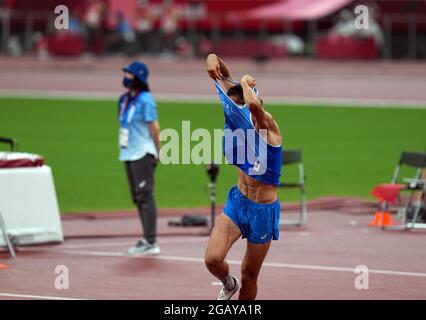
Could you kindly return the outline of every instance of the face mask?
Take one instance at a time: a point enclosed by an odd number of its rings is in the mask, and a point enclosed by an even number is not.
[[[123,77],[122,83],[124,87],[128,88],[132,88],[131,87],[133,84],[133,80],[127,77]]]

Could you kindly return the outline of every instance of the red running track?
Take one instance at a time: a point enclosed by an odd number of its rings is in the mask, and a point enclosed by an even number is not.
[[[160,217],[159,226],[161,255],[153,258],[131,257],[126,254],[128,247],[136,242],[140,227],[137,218],[131,216],[124,218],[87,220],[81,219],[68,219],[63,221],[64,233],[70,236],[64,244],[19,248],[17,259],[9,259],[6,252],[0,252],[0,264],[7,264],[8,268],[0,270],[0,299],[46,298],[109,299],[214,299],[219,289],[216,279],[207,272],[203,262],[203,256],[207,241],[206,230],[201,228],[180,229],[167,226],[168,217]],[[402,232],[398,231],[384,231],[367,226],[371,215],[347,213],[340,211],[311,211],[308,225],[302,229],[283,229],[279,241],[274,241],[260,275],[258,299],[426,299],[426,252],[424,248],[425,233],[421,231]],[[232,273],[238,276],[246,240],[239,240],[228,255]],[[355,277],[354,267],[365,264],[369,269],[369,290],[359,290],[354,287]],[[66,265],[69,271],[69,290],[55,290],[55,268],[59,265]],[[85,238],[84,235],[101,235],[102,232],[116,237],[102,238]]]

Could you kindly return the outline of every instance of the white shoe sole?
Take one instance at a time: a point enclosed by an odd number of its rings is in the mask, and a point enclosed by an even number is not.
[[[239,291],[240,287],[240,283],[238,279],[236,278],[234,278],[236,282],[234,289],[230,292],[229,292],[227,297],[228,298],[224,299],[225,298],[219,299],[219,297],[215,300],[229,300]]]
[[[134,256],[139,256],[144,254],[143,251],[130,251],[129,249],[128,253],[129,255]]]
[[[133,251],[134,252],[128,251],[129,255],[136,256],[153,255],[159,255],[160,253],[160,249],[149,249],[151,250],[147,250]]]
[[[145,255],[158,255],[160,254],[160,250],[150,250],[146,251],[140,254]]]

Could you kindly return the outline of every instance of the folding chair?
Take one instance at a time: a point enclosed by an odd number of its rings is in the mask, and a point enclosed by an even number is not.
[[[0,213],[0,233],[1,233],[3,237],[10,254],[13,257],[11,258],[15,258],[16,257],[14,249],[12,243],[11,239],[7,232],[6,226],[3,219],[1,212]]]
[[[299,150],[287,150],[283,152],[282,167],[297,164],[298,166],[298,182],[281,182],[278,188],[295,188],[300,189],[300,194],[301,198],[300,203],[300,214],[298,220],[293,220],[281,221],[280,226],[303,226],[307,221],[307,199],[305,187],[305,178],[304,167],[302,159],[302,152]]]
[[[7,232],[6,226],[3,218],[1,212],[0,213],[0,232],[3,237],[7,247],[12,257],[15,258],[15,253],[10,236]],[[5,143],[10,145],[11,151],[15,151],[16,149],[17,143],[16,139],[1,137],[0,138],[0,143]]]
[[[15,139],[3,137],[0,137],[0,143],[4,143],[9,144],[12,152],[15,151],[16,151],[17,145],[17,140]]]
[[[399,201],[401,210],[399,210],[401,216],[400,218],[401,224],[392,226],[384,226],[383,229],[406,230],[417,228],[426,229],[426,223],[418,223],[417,220],[420,214],[421,210],[426,208],[424,204],[426,195],[426,179],[422,179],[422,172],[426,167],[426,152],[419,153],[411,152],[402,152],[398,163],[394,170],[392,177],[391,184],[403,183],[404,187],[400,190],[410,192],[410,194],[407,202],[404,206],[400,198]],[[414,178],[401,178],[399,177],[402,165],[417,169]],[[408,219],[407,213],[410,208],[412,208],[412,217]],[[419,193],[419,199],[413,203],[414,197],[416,193]],[[387,205],[385,202],[384,206],[387,210]]]

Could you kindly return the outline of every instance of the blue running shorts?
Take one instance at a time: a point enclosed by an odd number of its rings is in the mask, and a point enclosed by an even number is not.
[[[224,212],[240,230],[242,234],[242,239],[247,238],[249,242],[256,244],[263,244],[273,240],[279,240],[280,209],[280,203],[278,199],[273,203],[267,204],[258,203],[249,199],[240,192],[236,185],[229,190]]]

